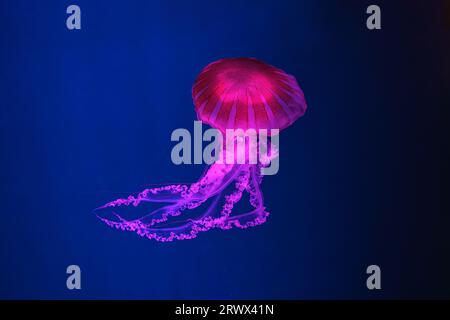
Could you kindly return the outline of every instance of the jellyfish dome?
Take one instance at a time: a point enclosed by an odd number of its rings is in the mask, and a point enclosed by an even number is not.
[[[198,181],[190,184],[171,184],[146,189],[141,192],[117,199],[98,207],[94,211],[98,218],[109,226],[122,230],[135,232],[141,236],[163,242],[196,238],[199,233],[214,229],[248,228],[262,224],[266,221],[269,214],[264,205],[261,187],[263,167],[267,166],[269,162],[250,163],[216,162],[208,167]],[[225,133],[230,129],[255,130],[266,130],[270,137],[270,130],[281,130],[289,126],[305,113],[307,107],[303,93],[295,78],[279,69],[253,58],[228,58],[219,60],[208,65],[201,71],[192,88],[193,101],[197,115],[200,120]],[[246,194],[249,209],[240,212],[237,205]],[[271,152],[266,154],[269,161],[279,156],[276,148],[272,147]],[[230,149],[224,148],[219,150],[222,156],[226,156]],[[263,152],[257,148],[258,153]]]
[[[279,69],[253,58],[228,58],[216,61],[205,67],[194,84],[192,92],[196,112],[200,120],[222,131],[239,128],[244,130],[249,129],[277,129],[281,130],[287,127],[306,112],[306,103],[303,93],[294,77]]]

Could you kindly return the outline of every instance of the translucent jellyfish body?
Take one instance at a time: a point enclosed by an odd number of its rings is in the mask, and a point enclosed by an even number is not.
[[[264,223],[269,214],[264,206],[260,185],[262,181],[261,168],[268,162],[250,163],[249,157],[245,156],[246,163],[216,162],[209,166],[197,182],[188,185],[176,184],[146,189],[137,194],[112,201],[94,210],[98,217],[109,226],[122,230],[133,231],[142,236],[159,241],[193,239],[201,232],[216,228],[225,230],[234,227],[245,229]],[[283,130],[305,113],[307,107],[303,93],[294,77],[279,69],[253,58],[227,58],[211,63],[202,70],[193,85],[192,94],[198,118],[226,135],[227,129],[265,131],[269,135],[276,130]],[[236,210],[237,204],[245,196],[248,200],[250,209],[242,212]],[[223,147],[219,158],[224,159],[227,155],[227,148]],[[273,147],[268,160],[278,155]]]

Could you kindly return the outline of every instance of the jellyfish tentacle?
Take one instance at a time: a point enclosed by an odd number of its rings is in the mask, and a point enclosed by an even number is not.
[[[188,187],[184,185],[170,185],[151,189],[147,189],[135,196],[130,196],[124,199],[118,199],[94,210],[100,220],[109,226],[122,230],[130,231],[134,231],[141,235],[161,241],[170,241],[174,239],[186,239],[194,237],[200,231],[205,231],[215,226],[207,223],[209,221],[210,215],[218,201],[223,190],[231,183],[236,180],[240,181],[242,176],[249,176],[245,166],[235,165],[213,164],[197,182]],[[132,220],[127,220],[117,213],[113,208],[123,206],[138,206],[143,202],[166,202],[171,203],[149,213],[142,217]],[[175,217],[181,215],[184,210],[191,210],[198,207],[210,198],[214,198],[213,203],[205,213],[196,219],[187,219],[179,221],[180,226],[173,228],[165,228],[168,223],[169,216]],[[114,216],[116,220],[103,217],[99,212],[111,209],[110,215]],[[165,192],[162,198],[155,199],[149,198],[149,194],[158,196],[160,192]],[[241,190],[245,189],[246,183],[242,184]],[[167,233],[171,229],[169,235],[160,235]]]
[[[127,206],[132,205],[136,207],[142,202],[151,202],[174,203],[185,200],[201,200],[206,196],[210,196],[222,190],[222,185],[228,185],[235,177],[238,173],[236,171],[237,167],[229,164],[213,164],[202,176],[199,181],[190,185],[169,185],[146,189],[136,195],[131,195],[126,198],[120,198],[113,201],[109,202],[102,206],[95,209],[94,211],[96,211],[110,207]]]
[[[269,214],[265,209],[263,205],[263,196],[260,188],[260,184],[263,177],[260,174],[260,166],[252,166],[250,169],[250,179],[246,189],[250,196],[250,203],[255,209],[251,211],[244,213],[227,217],[227,219],[225,219],[223,229],[228,229],[234,226],[235,227],[243,229],[256,226],[261,224],[265,222]]]
[[[230,214],[235,203],[236,203],[242,198],[242,194],[246,189],[248,185],[250,176],[250,171],[247,166],[241,165],[243,166],[235,166],[239,174],[235,177],[235,190],[230,194],[225,196],[225,202],[219,218],[213,218],[211,213],[214,209],[221,194],[217,195],[214,202],[210,205],[208,210],[199,218],[195,219],[189,219],[187,223],[180,228],[172,229],[169,237],[161,237],[161,230],[165,230],[167,228],[159,228],[151,229],[155,233],[151,233],[151,237],[161,241],[170,241],[174,239],[190,239],[196,237],[197,233],[206,231],[217,227],[222,228],[225,226],[224,222]],[[189,227],[189,233],[184,232],[180,232],[181,228],[185,229]]]
[[[177,201],[167,198],[169,204],[155,210],[142,217],[132,220],[127,220],[114,211],[110,212],[117,220],[108,219],[97,215],[105,224],[118,229],[128,231],[133,231],[142,236],[159,241],[168,241],[190,239],[195,238],[199,232],[203,232],[213,228],[228,229],[233,227],[246,228],[262,224],[269,214],[263,205],[263,198],[260,186],[261,181],[260,166],[254,165],[233,165],[229,166],[213,164],[205,173],[200,180],[187,188],[177,185],[171,185],[153,189],[150,193],[156,195],[160,190],[172,192]],[[171,222],[168,218],[180,216],[185,210],[189,211],[196,208],[209,199],[213,199],[205,212],[198,217],[194,218],[187,217],[178,221]],[[235,204],[240,201],[245,191],[249,193],[249,201],[254,210],[240,214],[232,214]],[[99,210],[112,208],[119,206],[139,205],[141,201],[133,202],[129,196],[125,199],[119,199],[99,208]],[[225,188],[234,183],[232,192],[224,197],[225,201],[220,212],[217,214],[215,209]]]
[[[196,220],[189,219],[175,223],[177,223],[181,225],[173,227],[166,223],[163,227],[151,227],[144,225],[137,232],[137,233],[150,239],[154,239],[158,241],[164,242],[168,241],[179,240],[192,239],[196,237],[199,232],[208,230],[208,228],[204,228],[195,221]],[[221,192],[215,196],[213,201],[205,212],[202,216],[209,216],[216,206],[218,201],[221,196]]]
[[[127,198],[114,200],[95,210],[98,217],[109,226],[122,230],[133,231],[142,236],[160,241],[167,241],[189,239],[195,238],[199,232],[207,231],[213,228],[228,229],[233,227],[244,228],[258,225],[266,221],[268,214],[263,205],[263,198],[260,186],[262,180],[261,165],[241,164],[230,164],[214,163],[205,171],[198,181],[189,185],[167,185],[144,190],[136,195],[131,195]],[[166,204],[136,219],[125,219],[116,211],[121,207],[137,207],[149,202],[156,203]],[[234,207],[242,198],[244,192],[249,193],[249,201],[254,210],[240,214],[233,213]],[[209,200],[212,202],[201,215],[188,214]],[[218,201],[223,198],[224,202],[220,211],[216,209]],[[232,185],[232,191],[223,197],[221,196],[228,187]],[[108,218],[101,214],[106,211],[114,218]],[[276,155],[272,151],[268,157]]]
[[[100,217],[99,218],[108,225],[124,231],[133,231],[142,236],[160,241],[171,241],[175,239],[180,240],[194,238],[201,229],[192,219],[188,219],[175,222],[171,224],[178,224],[178,226],[172,227],[170,223],[167,223],[169,216],[178,216],[187,207],[180,205],[178,210],[168,211],[174,206],[165,206],[157,210],[163,212],[160,219],[156,219],[152,218],[148,223],[146,220],[147,216],[138,219],[130,220],[123,219],[119,214],[114,214],[119,221],[114,221]],[[207,216],[214,209],[221,196],[221,192],[213,197],[214,198],[207,211],[202,216]]]
[[[199,222],[200,223],[208,228],[217,227],[226,230],[235,227],[242,229],[259,225],[265,222],[269,214],[263,205],[263,198],[260,186],[262,179],[260,172],[260,166],[251,165],[253,166],[246,166],[245,176],[243,174],[236,183],[236,190],[231,194],[226,197],[226,202],[222,209],[220,217],[215,219],[209,218]],[[234,206],[242,197],[244,191],[248,192],[250,196],[250,203],[255,209],[246,213],[230,215]]]
[[[243,193],[246,189],[248,185],[250,176],[250,172],[247,166],[241,165],[240,175],[236,178],[235,187],[234,185],[235,190],[230,194],[225,196],[225,202],[220,213],[219,217],[215,218],[208,216],[201,220],[195,221],[199,224],[203,226],[208,229],[217,227],[223,229],[229,229],[224,222],[230,215],[235,204],[241,200]]]

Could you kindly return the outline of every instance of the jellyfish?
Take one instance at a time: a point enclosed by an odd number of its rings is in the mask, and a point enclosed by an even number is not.
[[[141,236],[163,242],[196,238],[199,233],[214,229],[248,228],[262,224],[266,221],[269,214],[264,205],[261,188],[262,176],[262,168],[278,155],[278,150],[271,144],[264,160],[257,163],[229,161],[216,161],[207,168],[197,182],[189,184],[169,184],[145,189],[141,192],[117,199],[98,207],[94,211],[98,218],[109,226],[122,230],[135,232]],[[195,81],[192,90],[192,97],[198,119],[225,134],[230,129],[254,130],[267,132],[268,140],[272,139],[271,132],[278,132],[288,127],[305,113],[307,107],[303,93],[294,77],[275,67],[254,58],[226,58],[211,63],[202,70]],[[243,199],[244,193],[248,199],[248,208],[242,212],[236,209],[238,202]],[[217,156],[223,160],[231,150],[221,146]],[[137,217],[124,216],[129,209],[141,209]],[[239,157],[239,150],[232,158]],[[248,152],[243,159],[249,160]],[[262,152],[258,147],[257,152]]]

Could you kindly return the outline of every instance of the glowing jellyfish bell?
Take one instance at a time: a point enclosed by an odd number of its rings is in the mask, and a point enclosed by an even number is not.
[[[110,202],[94,210],[98,217],[108,225],[118,229],[137,232],[141,236],[160,241],[182,240],[195,238],[198,233],[215,228],[228,229],[233,227],[246,228],[264,223],[269,214],[265,209],[260,185],[262,180],[261,171],[263,164],[215,162],[205,172],[197,182],[188,185],[176,184],[147,189],[137,194]],[[294,77],[279,69],[253,58],[230,58],[219,60],[210,64],[203,69],[194,83],[192,92],[195,108],[199,119],[226,134],[227,129],[246,129],[265,130],[270,135],[272,129],[283,130],[305,113],[307,107],[303,93]],[[235,205],[243,196],[245,192],[249,195],[250,210],[245,212],[234,212]],[[128,208],[143,208],[144,213],[137,218],[126,218],[122,212]],[[226,148],[221,151],[225,157],[228,152]],[[150,204],[155,204],[157,208],[150,208]]]
[[[193,87],[193,100],[199,119],[224,132],[227,129],[277,129],[281,130],[287,127],[306,112],[306,105],[303,93],[293,76],[287,74],[283,71],[253,58],[230,58],[216,61],[205,67],[198,77]]]

